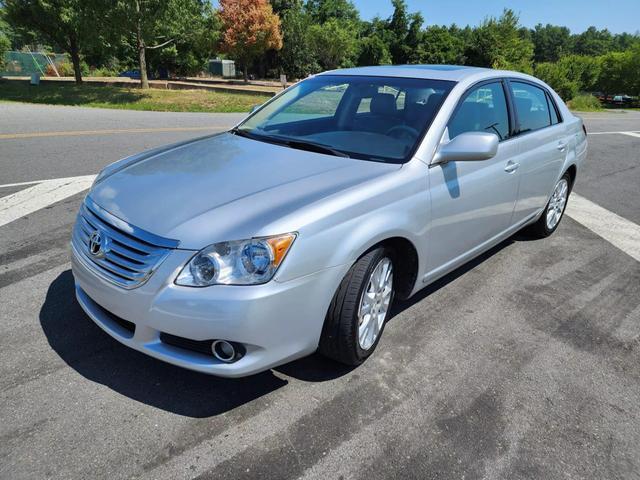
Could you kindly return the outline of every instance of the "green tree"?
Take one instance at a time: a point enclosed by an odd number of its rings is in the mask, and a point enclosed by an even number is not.
[[[450,27],[433,25],[428,27],[424,32],[418,49],[419,59],[420,63],[437,64],[464,64],[466,59],[464,54],[465,46],[464,40],[462,36],[458,34],[459,30],[454,26]]]
[[[81,54],[85,48],[98,38],[98,31],[100,26],[95,19],[100,17],[101,11],[99,2],[91,0],[59,0],[55,1],[43,0],[4,0],[5,16],[7,21],[15,28],[20,28],[27,31],[35,31],[48,43],[68,53],[72,61],[76,83],[82,84]]]
[[[321,68],[327,70],[351,66],[354,64],[354,57],[357,51],[357,41],[355,33],[348,23],[341,22],[336,19],[330,19],[323,24],[315,24],[310,26],[308,30],[308,39],[311,49]]]
[[[163,67],[175,74],[182,75],[193,75],[202,71],[207,65],[208,61],[220,42],[222,25],[217,11],[213,9],[210,3],[201,3],[201,11],[194,14],[190,20],[188,33],[176,37],[175,41],[166,47],[158,50],[152,51],[148,62],[152,67]]]
[[[633,47],[629,50],[628,69],[629,75],[628,82],[629,94],[634,95],[640,97],[640,42],[636,42]]]
[[[376,34],[371,35],[362,39],[360,43],[360,52],[358,58],[358,65],[365,66],[391,64],[392,60],[391,55],[387,46],[383,39]]]
[[[624,52],[610,52],[602,57],[601,72],[598,82],[598,86],[605,94],[640,94],[638,79],[640,75],[640,50],[637,48]]]
[[[272,1],[274,12],[280,16],[283,39],[283,48],[277,52],[275,62],[279,71],[284,72],[289,78],[303,78],[319,69],[309,42],[307,31],[311,24],[311,19],[305,10],[302,0],[282,0]]]
[[[471,40],[465,51],[469,64],[477,66],[516,70],[528,73],[532,72],[533,46],[532,42],[524,36],[519,24],[519,18],[511,9],[505,9],[503,13],[498,19],[491,17],[487,19],[473,32]]]
[[[585,92],[593,91],[599,87],[599,80],[602,75],[602,57],[596,57],[573,55],[569,55],[561,58],[558,62],[543,62],[536,65],[535,70],[535,75],[550,85],[564,100],[570,100],[576,96],[579,92]]]
[[[577,80],[569,78],[565,66],[558,63],[546,62],[535,65],[535,76],[546,82],[549,85],[559,94],[562,99],[566,101],[570,100],[576,96],[580,90],[580,85]]]
[[[640,34],[631,34],[624,32],[626,33],[617,34],[613,36],[612,43],[612,49],[615,51],[623,51],[632,50],[636,45],[640,43]]]
[[[5,59],[6,53],[10,48],[10,42],[8,37],[5,33],[0,31],[0,70],[4,69],[5,63]]]
[[[198,34],[202,34],[202,24],[205,14],[206,4],[205,0],[101,0],[107,12],[112,35],[115,43],[127,43],[136,53],[137,61],[141,77],[141,87],[145,89],[149,88],[147,54],[151,51],[157,51],[170,46],[174,53],[168,52],[167,56],[176,58],[180,53],[180,45],[188,45]]]
[[[407,5],[405,0],[392,0],[394,11],[387,23],[387,29],[390,34],[390,39],[389,48],[392,58],[394,64],[398,64],[415,63],[419,61],[417,50],[421,41],[422,33],[422,26],[424,19],[420,13],[409,13]]]
[[[344,22],[348,22],[359,23],[359,15],[358,11],[354,5],[350,0],[309,0],[305,6],[314,24],[322,24],[332,19]]]
[[[599,30],[595,27],[591,26],[584,32],[578,35],[574,36],[573,40],[574,44],[574,53],[581,55],[590,55],[595,56],[602,55],[611,51],[613,47],[613,36],[607,29]]]
[[[571,34],[567,27],[557,26],[548,24],[544,26],[538,23],[531,32],[531,38],[534,44],[534,58],[535,62],[555,62],[562,56],[571,52],[572,45]]]

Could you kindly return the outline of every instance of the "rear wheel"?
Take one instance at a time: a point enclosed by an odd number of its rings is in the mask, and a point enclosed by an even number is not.
[[[341,283],[332,301],[326,317],[319,348],[322,354],[340,362],[350,365],[359,365],[374,351],[380,338],[392,304],[394,293],[394,278],[393,257],[390,250],[380,247],[364,255],[353,265]]]
[[[571,189],[571,179],[569,174],[567,172],[557,183],[550,199],[541,217],[533,224],[526,228],[526,232],[538,238],[544,238],[552,234],[557,228],[563,216]]]

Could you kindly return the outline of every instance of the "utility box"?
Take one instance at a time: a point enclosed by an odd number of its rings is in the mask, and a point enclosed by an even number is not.
[[[225,77],[226,78],[232,78],[236,76],[235,66],[235,62],[233,60],[219,59],[213,59],[209,61],[209,71],[212,75]]]

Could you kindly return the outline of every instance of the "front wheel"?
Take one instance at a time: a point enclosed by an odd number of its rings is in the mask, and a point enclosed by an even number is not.
[[[353,265],[341,283],[330,305],[325,322],[319,347],[321,354],[348,365],[359,365],[373,352],[380,338],[392,304],[394,293],[394,268],[391,251],[381,247],[367,253]]]
[[[527,232],[538,238],[545,238],[552,234],[557,228],[563,216],[571,189],[571,179],[568,173],[565,173],[561,179],[557,183],[550,199],[541,217],[533,224],[527,228]]]

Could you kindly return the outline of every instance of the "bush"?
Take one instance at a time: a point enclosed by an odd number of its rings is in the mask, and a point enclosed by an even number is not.
[[[573,110],[582,111],[597,111],[602,109],[600,102],[596,97],[590,94],[580,94],[575,97],[570,101],[568,103],[569,108]]]
[[[68,61],[63,61],[55,64],[56,68],[60,76],[66,77],[69,76],[74,76],[74,72],[72,63]],[[47,65],[45,72],[47,76],[55,76],[55,71],[51,65]]]
[[[89,76],[96,77],[117,77],[120,72],[119,70],[106,67],[100,67],[98,68],[90,69]]]

